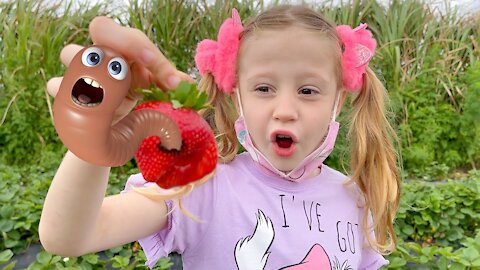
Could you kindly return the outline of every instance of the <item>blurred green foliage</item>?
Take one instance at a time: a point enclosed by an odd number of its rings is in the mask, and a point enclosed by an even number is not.
[[[379,76],[384,82],[391,98],[392,122],[398,131],[405,172],[409,176],[420,177],[427,172],[438,178],[443,178],[452,171],[477,168],[480,160],[480,142],[478,118],[480,108],[478,51],[479,37],[479,15],[461,16],[453,9],[444,14],[438,14],[421,0],[393,0],[387,8],[376,1],[348,1],[338,7],[328,1],[315,7],[339,24],[346,23],[354,26],[366,21],[378,41],[377,54],[372,63]],[[0,51],[2,56],[0,60],[0,159],[7,164],[30,164],[42,159],[46,153],[51,152],[61,155],[65,150],[59,141],[52,124],[51,109],[53,99],[47,95],[45,86],[48,79],[62,75],[64,69],[58,59],[62,47],[69,43],[89,45],[88,24],[93,17],[99,15],[110,15],[122,24],[138,28],[147,34],[179,69],[197,75],[193,60],[193,55],[197,42],[205,38],[214,38],[222,21],[230,15],[232,6],[238,8],[243,19],[265,8],[263,1],[182,1],[162,0],[140,1],[132,0],[128,6],[112,8],[108,1],[93,5],[65,3],[54,4],[37,0],[19,0],[0,3]],[[338,168],[348,159],[348,145],[343,128],[336,148],[328,163]],[[340,119],[345,124],[345,114]]]

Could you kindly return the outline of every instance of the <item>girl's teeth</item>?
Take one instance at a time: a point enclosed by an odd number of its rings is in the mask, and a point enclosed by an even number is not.
[[[277,138],[282,139],[290,139],[291,137],[287,135],[277,135]]]

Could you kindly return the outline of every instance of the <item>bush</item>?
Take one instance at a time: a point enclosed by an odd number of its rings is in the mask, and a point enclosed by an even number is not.
[[[395,225],[399,243],[396,251],[387,257],[391,262],[387,269],[405,268],[418,269],[478,269],[480,265],[480,175],[478,171],[472,171],[467,179],[440,183],[430,183],[417,181],[403,184],[401,202]]]
[[[460,242],[462,247],[454,251],[452,247],[443,247],[435,245],[421,245],[415,242],[408,242],[400,241],[397,251],[386,258],[391,261],[387,268],[388,269],[406,269],[404,268],[415,269],[441,270],[450,269],[460,270],[473,269],[479,269],[480,265],[480,230],[474,238],[467,237]]]
[[[17,262],[11,261],[14,254],[20,254],[27,249],[30,245],[39,243],[38,228],[43,202],[49,186],[60,160],[48,159],[35,166],[25,167],[13,167],[0,164],[0,201],[1,205],[0,210],[0,265],[6,263],[5,269],[12,269]],[[146,258],[138,243],[129,244],[114,248],[98,254],[88,254],[77,258],[73,258],[51,255],[44,251],[38,253],[35,260],[27,269],[61,269],[69,267],[82,267],[82,269],[104,269],[108,266],[124,269],[127,265],[131,269],[144,268]],[[130,163],[123,167],[112,169],[107,190],[108,195],[117,194],[123,189],[128,176],[139,171]],[[168,269],[172,264],[168,258],[163,258],[157,265],[156,270]]]
[[[397,234],[403,240],[430,244],[434,243],[440,246],[450,246],[454,248],[459,248],[459,241],[465,237],[475,237],[475,230],[480,226],[480,177],[472,177],[471,179],[455,181],[451,180],[444,183],[428,183],[416,181],[403,185],[400,209],[399,209],[396,222]]]
[[[456,168],[474,167],[480,162],[480,128],[478,120],[480,115],[480,82],[478,75],[480,71],[480,65],[475,65],[469,67],[455,79],[457,86],[464,89],[462,93],[465,97],[458,97],[455,103],[446,100],[441,91],[438,76],[433,76],[428,71],[418,76],[417,80],[407,85],[403,91],[402,103],[406,105],[405,116],[399,126],[399,132],[403,150],[403,158],[406,170],[415,175],[419,176],[431,167],[444,168],[437,171],[435,177],[444,179],[450,170]],[[438,48],[426,57],[425,68],[435,70],[435,63],[440,49]]]

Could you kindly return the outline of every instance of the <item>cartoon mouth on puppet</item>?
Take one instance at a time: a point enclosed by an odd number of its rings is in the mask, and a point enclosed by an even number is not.
[[[103,87],[96,81],[87,77],[83,77],[78,80],[75,84],[72,91],[72,100],[77,104],[81,106],[89,107],[93,107],[99,105],[103,100],[104,93],[103,92]]]

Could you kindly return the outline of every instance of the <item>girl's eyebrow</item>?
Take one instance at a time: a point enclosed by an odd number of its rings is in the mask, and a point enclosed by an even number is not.
[[[326,85],[330,83],[331,80],[328,79],[321,75],[320,73],[316,72],[305,72],[299,76],[299,79],[313,80],[317,82],[322,85]]]
[[[306,71],[301,74],[300,74],[296,77],[300,80],[307,80],[312,81],[321,85],[327,85],[333,81],[328,79],[324,76],[322,76],[321,72]],[[257,71],[252,71],[247,74],[246,81],[249,83],[256,82],[260,80],[275,80],[275,74],[267,70],[261,70]]]
[[[271,72],[265,71],[261,71],[263,72],[252,72],[252,73],[247,75],[246,81],[250,83],[253,82],[260,80],[270,80],[275,77],[274,76]]]

